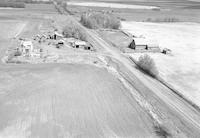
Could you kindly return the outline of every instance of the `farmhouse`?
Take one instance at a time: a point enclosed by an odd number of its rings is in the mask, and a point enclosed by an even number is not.
[[[137,50],[147,50],[147,43],[146,39],[142,38],[134,38],[129,45],[129,48]]]
[[[32,41],[22,41],[20,45],[20,49],[22,53],[22,55],[29,56],[31,56],[33,51],[33,46]]]

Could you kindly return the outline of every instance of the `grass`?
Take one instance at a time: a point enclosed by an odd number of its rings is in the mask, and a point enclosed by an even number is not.
[[[25,8],[25,3],[21,2],[0,2],[0,7],[5,7],[18,8]]]
[[[63,29],[62,35],[63,33],[64,37],[70,38],[68,37],[73,37],[77,39],[84,40],[82,41],[87,41],[87,38],[85,34],[81,28],[80,28],[72,22],[68,22]]]
[[[139,67],[141,69],[145,72],[153,77],[156,77],[154,78],[158,77],[159,73],[156,66],[154,61],[149,55],[145,54],[145,55],[140,56],[138,61],[137,64]]]
[[[93,13],[87,13],[82,15],[81,18],[80,22],[85,26],[88,28],[92,29],[103,28],[115,29],[119,29],[121,25],[120,20],[117,19],[114,15],[106,13],[101,13],[95,12]]]

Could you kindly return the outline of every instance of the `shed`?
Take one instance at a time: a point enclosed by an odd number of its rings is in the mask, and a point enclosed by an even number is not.
[[[148,46],[147,40],[144,38],[134,38],[129,45],[129,48],[137,50],[146,50],[147,48],[147,44]]]
[[[87,50],[93,50],[93,47],[89,44],[88,44],[84,46],[84,49]]]
[[[166,48],[165,47],[162,51],[163,54],[171,54],[172,51],[170,49]]]
[[[59,40],[58,42],[57,40],[56,47],[57,48],[61,48],[59,47],[64,46],[65,41],[63,40]]]

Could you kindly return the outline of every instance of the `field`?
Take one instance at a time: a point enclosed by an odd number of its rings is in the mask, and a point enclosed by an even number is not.
[[[5,138],[9,136],[12,137],[47,137],[50,135],[53,137],[65,136],[69,137],[73,136],[86,137],[115,137],[116,135],[122,137],[130,136],[143,137],[156,137],[153,131],[151,120],[140,108],[130,94],[116,78],[104,69],[94,67],[85,65],[75,65],[71,64],[65,65],[57,64],[59,65],[50,64],[52,65],[22,66],[17,66],[14,68],[1,68],[0,87],[0,100],[2,104],[0,106],[0,137]]]
[[[200,34],[198,30],[200,30],[200,24],[196,23],[178,23],[166,24],[146,23],[128,22],[124,22],[122,26],[123,29],[128,31],[134,35],[138,36],[143,35],[151,39],[157,40],[161,48],[168,48],[172,50],[172,55],[154,54],[150,54],[155,60],[157,66],[160,71],[160,74],[166,81],[174,86],[186,97],[200,106],[200,102],[199,101],[200,97],[199,93],[200,89],[199,90],[200,80],[199,71],[200,65],[199,58],[200,46],[199,48],[200,38]],[[131,55],[137,59],[140,54]]]

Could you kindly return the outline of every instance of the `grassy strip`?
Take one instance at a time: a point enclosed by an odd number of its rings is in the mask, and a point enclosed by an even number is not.
[[[200,112],[200,107],[190,100],[188,99],[182,94],[171,85],[165,81],[165,80],[160,77],[158,77],[157,80],[172,91],[181,98],[194,108],[199,112]]]

